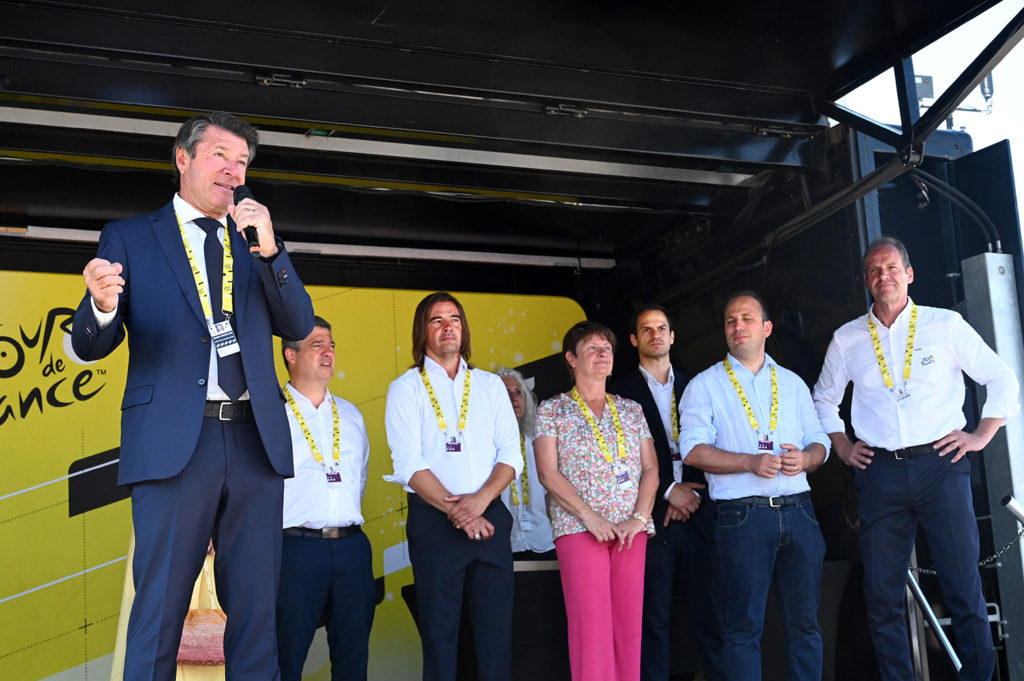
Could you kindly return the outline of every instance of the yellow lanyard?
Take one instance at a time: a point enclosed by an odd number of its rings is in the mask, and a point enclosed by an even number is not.
[[[425,369],[421,367],[420,373],[421,379],[427,391],[431,403],[435,412],[439,427],[442,432],[447,432],[447,424],[433,389],[429,378]],[[460,434],[464,432],[466,428],[466,424],[470,394],[470,382],[471,370],[467,367],[464,383],[462,401],[459,415],[458,430]]]
[[[678,446],[679,436],[679,423],[678,410],[675,392],[673,388],[672,394],[671,409],[672,431],[672,447],[674,448]]]
[[[287,402],[291,409],[312,453],[314,458],[321,466],[325,466],[325,462],[298,406],[287,385],[285,385],[283,391]],[[337,405],[332,396],[331,400],[333,421],[333,460],[335,464],[340,464],[340,421]]]
[[[885,385],[888,389],[892,390],[894,386],[884,355],[877,329],[870,311],[868,317],[869,329],[878,365]],[[913,352],[913,348],[916,331],[917,316],[918,312],[916,305],[912,303],[911,314],[909,323],[908,336],[905,354],[903,377],[905,383],[910,380]]]
[[[523,458],[523,467],[522,482],[523,498],[522,505],[529,505],[528,465],[526,455],[526,449],[525,436],[520,433],[521,451]],[[511,496],[513,505],[520,505],[519,499],[516,490],[516,481],[514,478],[511,483]]]
[[[735,374],[728,356],[724,359],[724,366],[736,392],[742,403],[746,412],[747,417],[752,429],[759,430],[759,425],[748,400]],[[770,431],[774,433],[777,429],[778,409],[779,400],[778,397],[778,387],[776,370],[774,365],[769,365],[771,376],[771,392],[772,398],[770,412]]]
[[[230,245],[230,237],[228,228],[224,227],[222,278],[222,294],[221,301],[222,313],[225,319],[230,319],[233,313],[233,257]],[[179,217],[176,212],[176,218],[188,261],[197,287],[198,294],[203,312],[208,324],[212,328],[214,321],[212,306],[202,274],[199,268]]]
[[[608,463],[614,462],[607,443],[596,422],[594,416],[589,407],[583,400],[577,389],[574,385],[571,395],[583,414],[592,431],[592,432],[605,459]],[[625,443],[619,413],[610,396],[606,393],[605,398],[612,416],[617,440],[617,449],[620,460],[626,458]]]

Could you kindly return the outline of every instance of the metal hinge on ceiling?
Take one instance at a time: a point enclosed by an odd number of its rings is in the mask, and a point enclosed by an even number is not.
[[[296,78],[288,74],[276,73],[270,74],[257,74],[256,79],[257,84],[265,86],[288,87],[300,88],[305,86],[307,82],[304,78]]]
[[[588,109],[571,104],[559,103],[556,105],[545,105],[545,113],[549,115],[562,116],[569,116],[581,119],[589,114]]]

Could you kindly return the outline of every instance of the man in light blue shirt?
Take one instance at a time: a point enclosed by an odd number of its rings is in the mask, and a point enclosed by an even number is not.
[[[822,642],[817,616],[820,597],[820,579],[825,547],[811,503],[806,473],[820,467],[827,455],[828,437],[821,427],[807,387],[797,375],[777,365],[765,352],[765,340],[773,330],[765,303],[757,293],[746,291],[732,295],[725,307],[725,333],[729,352],[724,360],[699,373],[688,385],[680,402],[680,449],[685,463],[707,472],[710,495],[716,506],[715,540],[718,552],[725,643],[722,653],[725,677],[733,681],[759,681],[761,677],[760,643],[768,588],[774,582],[783,624],[789,680],[818,681],[822,673]]]

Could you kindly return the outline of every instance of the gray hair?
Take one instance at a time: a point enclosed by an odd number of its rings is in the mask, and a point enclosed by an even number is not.
[[[525,377],[517,370],[502,366],[498,366],[494,373],[501,377],[507,376],[513,378],[520,386],[523,392],[525,400],[525,404],[523,417],[519,421],[519,426],[521,433],[528,437],[532,438],[535,432],[538,405],[536,397],[532,390],[526,384]]]
[[[876,251],[882,248],[889,247],[895,248],[899,253],[901,257],[904,269],[909,269],[911,265],[908,252],[904,244],[898,238],[887,236],[882,236],[872,241],[869,245],[862,260],[862,269],[866,275],[867,269],[867,262],[869,257]]]
[[[254,159],[258,144],[258,131],[254,126],[230,114],[223,112],[213,112],[209,114],[198,114],[183,123],[178,132],[172,148],[171,164],[174,183],[180,186],[180,172],[177,167],[176,154],[178,148],[184,149],[190,158],[195,158],[196,146],[210,126],[224,130],[241,138],[246,142],[249,154],[249,163]]]

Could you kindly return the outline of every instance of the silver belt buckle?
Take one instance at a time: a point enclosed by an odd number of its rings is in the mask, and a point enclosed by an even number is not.
[[[321,537],[324,539],[335,539],[339,538],[340,534],[340,528],[336,527],[326,527],[321,529]]]
[[[773,508],[779,508],[783,506],[783,504],[780,500],[777,504],[776,499],[782,499],[782,496],[770,496],[768,498],[769,502],[769,506]]]
[[[231,402],[220,402],[218,410],[218,419],[221,421],[226,421],[231,420],[225,416],[225,407],[231,405]]]
[[[904,460],[908,458],[908,457],[899,455],[901,450],[895,450],[894,449],[893,454],[895,460]]]

